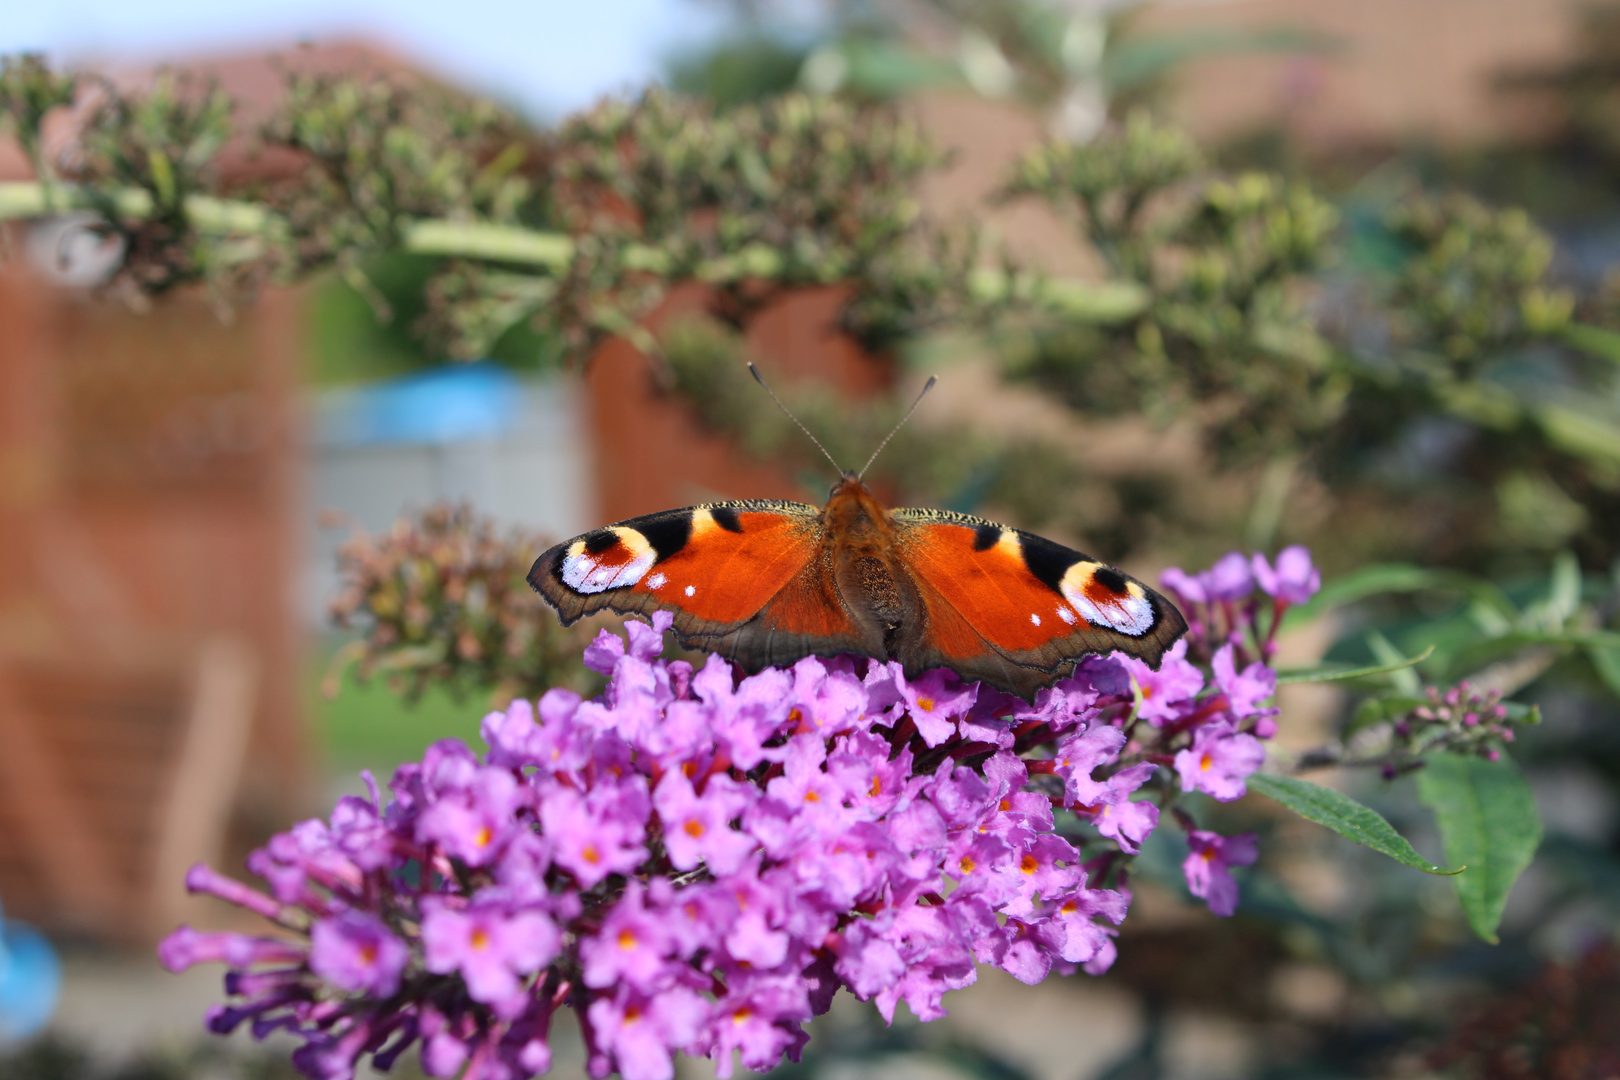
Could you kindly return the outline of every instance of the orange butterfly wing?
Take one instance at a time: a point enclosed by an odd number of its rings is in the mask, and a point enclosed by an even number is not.
[[[527,580],[556,609],[565,626],[604,608],[622,614],[645,614],[664,609],[674,614],[673,630],[684,646],[720,653],[754,671],[765,666],[787,664],[806,655],[869,651],[872,643],[864,641],[844,610],[822,559],[823,537],[817,509],[804,504],[769,501],[739,501],[709,504],[635,518],[578,536],[541,554]]]
[[[919,655],[906,658],[907,667],[949,666],[969,678],[981,678],[1023,693],[1048,683],[1063,665],[1086,655],[1120,650],[1157,666],[1163,654],[1187,628],[1179,611],[1151,588],[1090,557],[1034,535],[966,515],[926,509],[901,509],[890,512],[898,527],[897,547],[900,560],[918,588],[926,613],[926,629],[914,639]]]

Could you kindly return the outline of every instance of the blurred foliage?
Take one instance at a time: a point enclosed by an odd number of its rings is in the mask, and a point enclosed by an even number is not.
[[[1068,214],[1116,275],[1142,283],[1150,296],[1140,317],[1118,325],[1081,325],[1037,312],[1005,340],[1008,371],[1092,415],[1139,414],[1162,424],[1190,419],[1200,428],[1220,469],[1282,465],[1285,486],[1315,474],[1357,523],[1337,536],[1361,558],[1403,552],[1422,542],[1439,560],[1478,564],[1531,539],[1544,550],[1574,542],[1589,565],[1620,557],[1620,417],[1614,345],[1605,332],[1573,321],[1578,297],[1550,278],[1552,242],[1521,210],[1495,210],[1466,195],[1406,190],[1339,209],[1298,181],[1253,171],[1230,175],[1209,164],[1184,135],[1136,113],[1118,130],[1084,146],[1054,142],[1027,153],[1007,189],[1006,197],[1042,199]],[[1407,513],[1413,499],[1426,507],[1421,519]],[[1420,519],[1428,535],[1410,532]]]
[[[1265,456],[1320,433],[1333,416],[1340,396],[1306,312],[1302,288],[1325,255],[1338,212],[1302,185],[1255,172],[1226,178],[1208,167],[1187,137],[1136,112],[1117,133],[1085,146],[1054,142],[1030,151],[1019,163],[1006,197],[1039,197],[1079,217],[1078,225],[1115,274],[1145,286],[1151,299],[1141,317],[1127,324],[1078,330],[1071,325],[1038,326],[1026,348],[1008,364],[1013,375],[1028,378],[1077,408],[1098,414],[1143,413],[1162,422],[1193,411],[1203,414],[1212,445],[1225,456]]]
[[[94,177],[114,189],[133,189],[144,194],[147,214],[120,214],[119,194],[100,190],[92,197],[103,217],[99,229],[121,239],[125,253],[116,282],[134,295],[156,294],[203,280],[217,286],[242,285],[254,272],[253,262],[263,251],[257,244],[217,243],[195,227],[186,209],[187,198],[215,189],[218,181],[215,159],[230,136],[233,104],[216,86],[202,84],[186,75],[163,71],[149,90],[138,96],[122,96],[109,84],[100,84],[75,152],[59,167],[65,177],[80,182]]]
[[[397,691],[414,700],[430,686],[487,694],[494,708],[519,697],[534,698],[553,685],[591,691],[597,680],[582,667],[580,656],[589,636],[587,627],[561,628],[525,580],[530,567],[550,541],[514,532],[503,536],[490,520],[477,517],[469,507],[436,506],[411,519],[401,519],[385,536],[355,535],[340,551],[339,568],[344,588],[330,610],[339,627],[358,627],[364,636],[334,655],[326,690],[335,696],[342,674],[351,664],[361,680],[381,673]]]
[[[148,89],[123,92],[98,81],[76,149],[57,167],[74,182],[71,204],[95,215],[86,227],[116,236],[126,245],[117,280],[133,298],[205,281],[223,301],[270,280],[285,281],[330,267],[388,323],[395,306],[367,274],[375,259],[401,252],[435,259],[436,270],[406,306],[419,310],[411,328],[454,358],[479,358],[502,346],[545,359],[583,361],[605,334],[630,332],[671,281],[696,277],[717,285],[726,317],[740,319],[774,289],[835,281],[855,284],[849,327],[875,343],[964,312],[971,305],[967,279],[978,259],[972,236],[945,234],[923,218],[914,190],[922,175],[943,162],[915,124],[894,110],[794,94],[717,113],[712,106],[651,91],[634,100],[610,101],[545,133],[528,129],[494,106],[418,79],[370,74],[336,76],[289,73],[280,108],[249,140],[231,128],[231,103],[217,88],[167,72]],[[26,145],[37,147],[45,113],[65,103],[74,85],[28,57],[6,62],[4,122]],[[24,198],[12,216],[48,209]]]
[[[267,203],[284,215],[293,237],[294,270],[300,272],[334,263],[346,268],[368,253],[396,251],[402,244],[402,230],[414,219],[428,217],[472,218],[502,224],[544,224],[548,221],[546,147],[539,137],[488,101],[467,97],[417,79],[289,74],[284,100],[260,133],[265,145],[292,151],[305,166],[295,182],[271,185]]]
[[[1430,1064],[1452,1075],[1488,1080],[1602,1080],[1620,1073],[1620,962],[1620,946],[1601,942],[1570,964],[1549,963],[1537,977],[1517,987],[1467,1021],[1430,1055]]]
[[[73,75],[56,73],[41,54],[24,53],[0,57],[0,134],[16,139],[36,172],[44,181],[51,178],[42,154],[41,131],[45,117],[54,109],[72,103],[78,88],[78,81]]]

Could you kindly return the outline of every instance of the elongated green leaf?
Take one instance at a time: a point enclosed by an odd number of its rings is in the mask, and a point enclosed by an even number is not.
[[[1284,670],[1277,673],[1278,684],[1335,681],[1368,678],[1413,667],[1429,657],[1435,651],[1432,645],[1420,654],[1391,663],[1369,666],[1348,668],[1330,665],[1307,669]]]
[[[1294,811],[1302,817],[1331,829],[1348,839],[1379,852],[1403,864],[1432,874],[1455,875],[1462,872],[1435,865],[1422,858],[1382,815],[1344,794],[1300,778],[1270,774],[1257,774],[1247,778],[1248,787]]]
[[[1620,696],[1620,648],[1589,647],[1586,653],[1600,677],[1613,693]]]
[[[1382,664],[1390,666],[1392,672],[1391,681],[1397,690],[1409,694],[1415,694],[1421,691],[1421,681],[1416,672],[1403,665],[1404,658],[1403,653],[1378,630],[1372,629],[1365,636],[1367,643],[1375,658]]]
[[[1620,333],[1588,324],[1572,322],[1565,329],[1563,336],[1568,343],[1595,356],[1620,364]]]
[[[1516,765],[1505,756],[1494,762],[1478,757],[1443,753],[1430,756],[1418,777],[1419,796],[1435,813],[1444,841],[1448,861],[1465,864],[1468,870],[1454,879],[1458,895],[1470,926],[1481,939],[1494,944],[1508,895],[1518,876],[1530,862],[1542,837],[1542,823],[1528,784]]]
[[[1450,667],[1454,670],[1471,671],[1504,654],[1535,647],[1583,647],[1589,650],[1599,649],[1610,650],[1620,649],[1620,633],[1609,631],[1563,631],[1549,632],[1525,630],[1479,639],[1457,650],[1451,658]]]
[[[1400,593],[1431,590],[1467,596],[1493,609],[1511,621],[1517,617],[1517,609],[1502,591],[1491,582],[1455,571],[1433,569],[1406,564],[1377,564],[1326,583],[1321,591],[1306,604],[1290,609],[1285,619],[1285,625],[1307,622],[1338,606],[1383,593]]]

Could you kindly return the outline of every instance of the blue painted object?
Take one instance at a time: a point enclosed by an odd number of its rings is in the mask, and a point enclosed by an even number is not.
[[[54,949],[40,933],[22,923],[6,920],[0,915],[0,1042],[23,1039],[41,1030],[53,1014],[60,990],[61,968]]]
[[[522,384],[513,374],[496,364],[488,361],[468,364],[450,364],[381,383],[329,392],[320,405],[319,438],[328,445],[355,446],[382,444],[437,444],[498,437],[511,430],[518,418]]]

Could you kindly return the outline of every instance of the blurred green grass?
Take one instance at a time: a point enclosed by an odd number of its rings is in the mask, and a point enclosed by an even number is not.
[[[368,767],[383,781],[404,761],[418,760],[428,745],[443,738],[458,738],[477,752],[483,749],[478,727],[490,708],[483,694],[474,691],[458,696],[440,686],[431,687],[412,703],[388,687],[386,678],[380,675],[361,682],[351,670],[345,673],[334,698],[323,693],[320,684],[333,649],[323,649],[309,681],[310,710],[317,746],[329,770],[349,774]]]

